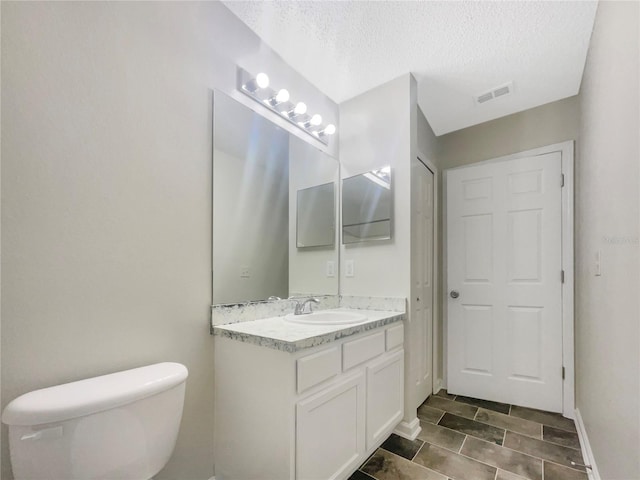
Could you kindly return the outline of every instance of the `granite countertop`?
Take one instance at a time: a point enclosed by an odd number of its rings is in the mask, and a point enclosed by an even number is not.
[[[322,325],[302,324],[287,322],[282,316],[231,324],[214,326],[213,334],[240,341],[288,352],[294,352],[328,343],[338,339],[353,335],[406,319],[405,312],[342,308],[328,310],[357,313],[367,316],[367,321],[358,324],[336,325]]]

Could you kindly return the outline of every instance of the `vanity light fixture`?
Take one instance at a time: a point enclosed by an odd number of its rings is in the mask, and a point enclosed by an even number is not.
[[[281,104],[288,102],[290,97],[288,90],[284,89],[280,89],[276,94],[265,100],[265,103],[272,107],[275,107]]]
[[[335,125],[331,124],[329,124],[322,130],[317,130],[312,133],[317,137],[320,137],[328,135],[332,135],[335,133],[336,129]]]
[[[307,114],[307,105],[302,101],[295,102],[290,99],[289,91],[283,88],[276,90],[270,86],[268,74],[262,72],[253,77],[244,69],[238,67],[237,84],[237,90],[268,108],[273,112],[325,144],[329,143],[327,137],[336,133],[336,127],[332,124],[322,126],[322,116],[318,114]]]
[[[251,79],[245,83],[243,83],[241,88],[245,91],[250,93],[254,93],[261,89],[266,89],[269,85],[269,78],[267,74],[261,72],[253,79]]]
[[[287,110],[289,111],[284,112],[290,119],[294,119],[301,116],[306,114],[307,108],[306,104],[303,102],[298,102],[293,109]]]
[[[299,124],[304,127],[302,128],[308,129],[313,126],[313,127],[317,127],[318,126],[322,123],[322,119],[321,115],[317,114],[315,114],[309,119],[303,122],[299,122]]]

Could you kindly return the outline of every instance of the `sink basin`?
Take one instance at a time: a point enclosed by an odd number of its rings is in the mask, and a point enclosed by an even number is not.
[[[297,315],[289,314],[285,316],[285,321],[293,323],[316,325],[334,325],[357,324],[367,321],[367,316],[353,312],[335,311],[325,310],[323,311],[318,311],[308,314]]]

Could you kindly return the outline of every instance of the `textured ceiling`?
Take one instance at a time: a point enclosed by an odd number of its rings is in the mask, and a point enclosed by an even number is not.
[[[224,1],[228,8],[253,30],[288,63],[338,104],[410,71],[418,80],[418,102],[435,132],[439,135],[573,95],[578,93],[597,5],[594,1],[512,1],[499,2],[487,1],[462,2],[418,1]],[[513,94],[479,105],[474,104],[474,96],[513,81]]]

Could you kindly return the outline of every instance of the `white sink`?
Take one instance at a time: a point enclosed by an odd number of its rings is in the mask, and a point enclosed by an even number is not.
[[[334,325],[357,324],[367,321],[367,317],[361,313],[338,311],[325,310],[323,311],[316,311],[312,313],[299,315],[289,314],[285,316],[285,321],[293,323],[316,325]]]

